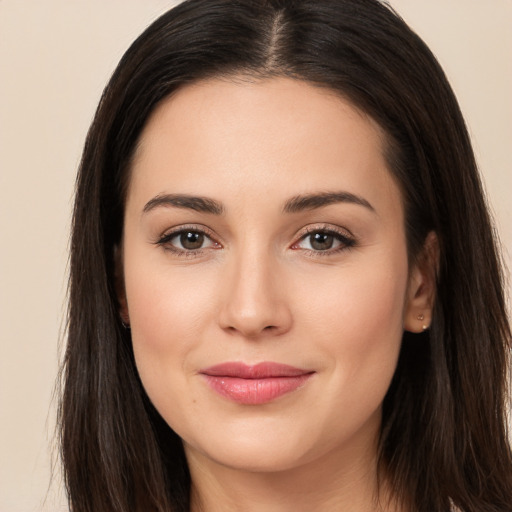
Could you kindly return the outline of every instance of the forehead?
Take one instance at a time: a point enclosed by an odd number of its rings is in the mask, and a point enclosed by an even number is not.
[[[377,200],[386,190],[401,201],[384,159],[385,136],[377,123],[333,91],[288,78],[273,78],[266,80],[208,80],[184,87],[162,102],[149,119],[143,131],[133,164],[131,191],[147,198],[164,192],[193,193],[218,196],[273,194],[272,190],[291,195],[304,193],[310,190],[347,188],[354,193],[364,192]]]

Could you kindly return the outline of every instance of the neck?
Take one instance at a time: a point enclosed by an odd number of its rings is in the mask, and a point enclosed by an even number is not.
[[[357,512],[404,512],[391,497],[386,481],[382,474],[379,479],[376,459],[376,450],[369,450],[354,462],[353,453],[329,452],[322,457],[287,470],[275,472],[253,472],[221,465],[202,454],[186,447],[186,451],[192,479],[191,504],[191,512],[265,512],[330,511],[335,510]]]

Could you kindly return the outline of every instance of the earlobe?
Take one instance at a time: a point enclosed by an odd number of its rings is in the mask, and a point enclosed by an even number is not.
[[[426,238],[423,248],[414,265],[410,273],[407,294],[407,300],[404,312],[404,330],[415,333],[419,333],[428,329],[432,321],[432,314],[435,298],[436,287],[439,262],[439,244],[437,234],[431,231]]]
[[[122,248],[116,245],[114,248],[115,284],[115,288],[118,304],[118,309],[122,324],[126,328],[130,328],[130,321],[126,296],[123,265]]]

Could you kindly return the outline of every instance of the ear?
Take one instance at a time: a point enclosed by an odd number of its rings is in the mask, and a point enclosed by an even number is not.
[[[114,248],[115,284],[115,289],[118,302],[118,308],[120,317],[123,324],[127,327],[130,325],[130,321],[126,296],[124,276],[124,269],[122,248],[116,245]]]
[[[415,263],[410,272],[404,314],[404,329],[414,333],[419,333],[424,331],[429,328],[432,320],[432,314],[435,298],[437,276],[439,265],[439,242],[436,233],[430,232],[427,236],[423,247],[417,258]]]

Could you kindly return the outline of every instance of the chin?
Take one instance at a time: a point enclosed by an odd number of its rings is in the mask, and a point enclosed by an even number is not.
[[[292,453],[284,452],[280,448],[272,446],[267,446],[263,447],[254,445],[252,446],[242,445],[238,443],[232,442],[228,451],[215,449],[203,452],[203,456],[206,457],[216,464],[239,471],[255,473],[267,473],[287,471],[297,467],[304,463],[300,454],[295,451]]]
[[[276,472],[288,470],[307,462],[311,455],[314,459],[314,447],[304,444],[304,437],[277,429],[255,428],[248,428],[240,431],[236,434],[226,428],[220,435],[213,435],[206,440],[195,440],[191,442],[184,441],[187,458],[197,456],[208,459],[223,466],[238,470],[250,472]]]

